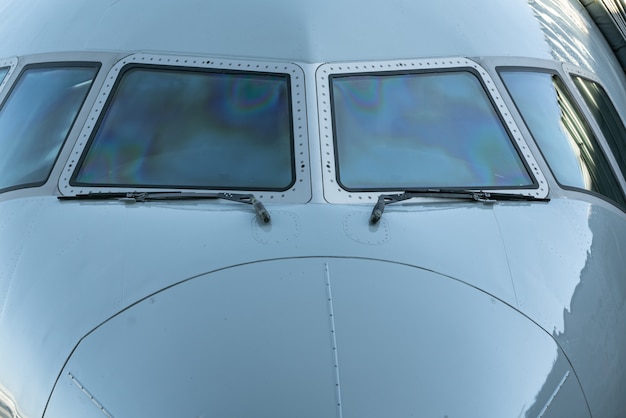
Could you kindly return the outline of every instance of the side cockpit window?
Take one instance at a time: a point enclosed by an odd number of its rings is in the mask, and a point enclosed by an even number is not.
[[[571,77],[592,114],[611,150],[616,160],[625,179],[626,177],[626,129],[617,111],[606,92],[601,85],[591,80],[577,76]]]
[[[624,208],[626,204],[620,185],[596,137],[575,103],[562,80],[555,74],[547,72],[505,69],[499,72],[508,90],[558,182],[563,186],[591,191],[602,195],[615,202]]]
[[[34,65],[25,67],[5,101],[0,108],[0,191],[39,185],[45,183],[83,103],[99,68],[98,64],[87,63],[66,65],[62,64]]]
[[[342,74],[329,76],[329,81],[332,98],[333,128],[337,166],[337,180],[344,189],[351,191],[418,189],[427,188],[459,188],[490,189],[534,187],[534,182],[478,76],[472,70],[460,70],[429,72]]]
[[[87,146],[70,181],[71,186],[81,187],[174,188],[232,190],[264,190],[283,191],[289,189],[295,181],[293,138],[289,74],[218,70],[206,68],[190,68],[129,64],[122,69],[98,122],[91,133]]]

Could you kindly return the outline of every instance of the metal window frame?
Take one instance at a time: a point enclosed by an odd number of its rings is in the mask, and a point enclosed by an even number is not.
[[[494,108],[501,119],[523,163],[527,166],[529,174],[534,182],[533,187],[523,188],[488,189],[493,192],[513,193],[523,195],[530,195],[537,198],[546,198],[549,191],[547,182],[517,124],[488,72],[475,61],[462,57],[451,57],[447,58],[357,62],[325,63],[316,70],[320,137],[323,172],[324,197],[330,203],[375,203],[381,191],[352,192],[345,189],[337,182],[336,161],[332,117],[332,108],[329,78],[334,75],[349,74],[378,74],[404,72],[448,72],[452,70],[472,71],[482,81],[486,94],[494,104]],[[385,190],[386,194],[394,191]]]
[[[0,59],[0,68],[8,68],[8,71],[4,78],[0,80],[0,102],[4,101],[4,94],[2,94],[5,86],[9,84],[9,80],[14,71],[18,64],[18,57],[10,57],[12,58]]]
[[[308,139],[306,119],[305,78],[303,69],[296,64],[290,63],[195,56],[185,56],[144,53],[136,53],[123,58],[116,63],[109,71],[83,127],[64,167],[59,182],[59,189],[62,195],[68,196],[93,192],[112,192],[144,190],[157,191],[178,191],[183,189],[139,186],[135,187],[113,186],[76,186],[71,184],[71,178],[82,156],[86,151],[91,137],[97,127],[101,115],[106,112],[107,100],[112,93],[114,86],[124,67],[137,64],[147,67],[153,65],[157,68],[165,66],[170,67],[179,67],[186,70],[203,69],[263,73],[288,74],[290,79],[292,114],[294,165],[295,183],[286,191],[253,191],[256,197],[267,202],[296,203],[305,203],[311,199],[311,187]],[[244,193],[248,191],[239,189],[227,190],[199,189],[195,188],[191,189],[200,192],[231,192]]]

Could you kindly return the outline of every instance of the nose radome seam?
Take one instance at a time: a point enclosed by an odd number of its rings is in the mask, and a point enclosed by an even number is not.
[[[330,268],[328,262],[324,262],[324,274],[327,298],[327,302],[329,318],[330,332],[331,336],[333,363],[335,383],[337,414],[339,418],[343,417],[342,412],[341,389],[339,362],[339,358],[336,335],[336,331],[334,314],[332,292],[332,288],[330,274]]]

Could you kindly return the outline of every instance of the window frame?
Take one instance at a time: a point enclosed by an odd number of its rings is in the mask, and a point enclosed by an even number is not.
[[[525,187],[494,188],[490,187],[483,190],[532,196],[538,198],[546,198],[549,192],[547,183],[535,159],[503,100],[499,94],[490,75],[475,61],[460,57],[449,58],[337,63],[322,64],[315,72],[318,90],[318,105],[322,154],[322,173],[325,199],[331,203],[360,203],[375,202],[381,193],[403,192],[396,189],[387,189],[348,190],[339,183],[337,166],[336,149],[332,112],[332,103],[331,78],[335,76],[361,75],[380,75],[404,73],[405,74],[459,72],[470,72],[477,77],[511,141],[527,171],[533,184]]]
[[[304,76],[303,70],[295,64],[289,63],[258,61],[250,61],[234,59],[142,53],[136,53],[119,60],[109,71],[102,87],[63,169],[59,182],[59,189],[64,196],[69,196],[86,193],[110,192],[157,191],[236,192],[238,193],[253,192],[256,197],[265,201],[296,202],[303,203],[309,201],[311,197],[310,175],[307,128],[306,123]],[[92,185],[73,184],[72,178],[75,176],[104,115],[115,92],[115,87],[127,69],[138,68],[172,68],[178,71],[225,73],[274,74],[287,75],[289,82],[291,113],[291,124],[293,175],[293,182],[286,190],[254,189],[210,189],[193,187],[185,188],[144,186]]]
[[[8,85],[11,77],[14,71],[18,64],[18,57],[12,57],[5,59],[0,59],[0,68],[8,68],[8,71],[2,79],[0,79],[0,103],[4,104],[4,98],[2,94],[4,87]]]

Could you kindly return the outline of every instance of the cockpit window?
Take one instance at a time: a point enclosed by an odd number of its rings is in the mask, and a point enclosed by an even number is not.
[[[88,93],[99,67],[95,64],[78,64],[69,66],[55,65],[38,65],[26,67],[20,76],[9,96],[0,109],[0,191],[43,184],[47,179],[58,156],[60,150]]]
[[[332,98],[333,124],[338,181],[344,189],[351,191],[390,190],[443,187],[450,188],[517,188],[534,186],[533,180],[480,81],[471,70],[449,71],[445,72],[340,74],[329,76]]]
[[[588,79],[577,76],[573,76],[573,80],[591,112],[596,122],[599,126],[608,144],[620,167],[622,174],[626,179],[626,129],[617,111],[606,92],[601,85]]]
[[[138,64],[125,67],[96,128],[92,134],[86,153],[79,162],[79,168],[71,180],[71,185],[86,186],[143,187],[262,190],[286,190],[295,182],[289,74],[282,74],[171,67],[142,66]]]
[[[4,68],[0,68],[0,84],[1,84],[3,80],[7,73],[8,73],[9,69],[10,68],[6,67]]]
[[[595,136],[572,99],[561,79],[555,74],[542,72],[507,70],[502,70],[501,75],[509,92],[560,185],[597,192],[626,208],[626,203],[619,184],[603,151]]]

